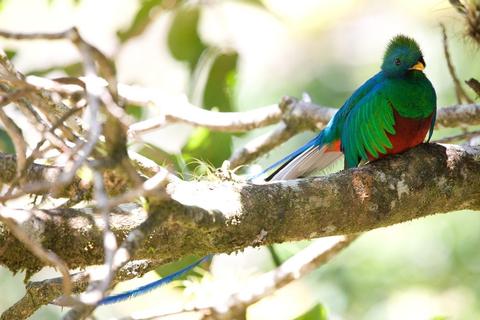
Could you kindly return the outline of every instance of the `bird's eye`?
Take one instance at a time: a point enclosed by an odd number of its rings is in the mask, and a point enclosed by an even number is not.
[[[401,60],[398,58],[396,58],[394,62],[396,64],[394,65],[398,65],[397,66],[401,64]]]

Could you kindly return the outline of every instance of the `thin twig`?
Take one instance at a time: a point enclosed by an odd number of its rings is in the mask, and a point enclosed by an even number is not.
[[[281,112],[277,105],[268,106],[250,111],[240,112],[214,112],[199,108],[190,104],[186,101],[180,101],[173,106],[162,108],[163,113],[162,116],[149,119],[131,125],[129,129],[129,134],[134,137],[164,127],[169,124],[178,123],[182,123],[189,124],[196,127],[201,126],[209,129],[213,131],[230,132],[243,132],[258,128],[264,127],[278,122],[281,118]],[[160,106],[165,103],[157,101],[156,105]]]
[[[440,24],[441,28],[442,28],[443,42],[444,53],[447,63],[448,69],[454,84],[457,100],[460,105],[463,102],[472,103],[473,101],[466,93],[461,85],[461,83],[456,74],[454,66],[451,59],[448,47],[448,41],[447,36],[446,29],[444,24]]]
[[[81,108],[72,108],[69,112],[65,113],[48,131],[43,134],[45,136],[37,144],[29,156],[26,158],[25,165],[20,175],[16,175],[18,176],[10,183],[9,189],[5,195],[7,197],[11,195],[14,189],[21,180],[25,177],[28,172],[27,168],[32,165],[36,158],[41,156],[40,148],[43,146],[47,139],[47,137],[50,137],[50,141],[53,137],[48,135],[52,134],[55,138],[57,136],[53,135],[53,134],[56,129],[63,124],[63,122],[73,115],[81,110]],[[64,152],[67,152],[67,148],[66,150],[63,145],[60,149]],[[47,185],[45,185],[45,189],[49,189]]]
[[[434,142],[441,143],[450,143],[464,140],[468,140],[472,138],[480,135],[480,130],[475,130],[477,131],[465,132],[457,135],[445,137],[434,141]]]
[[[108,197],[106,194],[103,182],[103,177],[96,169],[94,172],[94,197],[96,201],[96,207],[102,217],[103,225],[104,263],[102,267],[97,272],[99,271],[98,280],[91,282],[85,293],[82,293],[79,298],[80,305],[75,306],[72,313],[76,312],[76,310],[84,310],[85,313],[93,311],[96,305],[105,295],[112,283],[116,270],[113,269],[114,261],[114,256],[117,249],[117,245],[115,236],[110,228],[110,222],[108,202]]]
[[[296,134],[296,132],[288,128],[286,124],[282,122],[272,131],[262,135],[254,139],[249,142],[244,146],[233,153],[229,160],[233,169],[234,168],[243,165],[252,161],[288,140]]]
[[[157,197],[161,196],[162,191],[165,192],[163,189],[169,181],[170,174],[167,169],[162,168],[160,172],[159,172],[149,179],[144,182],[143,184],[136,188],[128,191],[116,197],[109,200],[107,204],[107,208],[112,208],[117,206],[123,203],[131,202],[141,196],[148,197],[146,196],[154,195]]]
[[[27,291],[24,296],[0,316],[0,320],[9,320],[15,317],[17,319],[28,319],[34,313],[43,306],[48,304],[52,304],[63,307],[72,305],[72,300],[62,296],[62,277],[59,277],[40,281],[29,282],[26,287]],[[120,282],[143,276],[160,263],[155,260],[135,260],[130,262],[120,269],[113,282],[114,285]],[[71,275],[72,283],[73,287],[71,292],[76,293],[84,292],[87,287],[90,279],[90,271],[84,271]]]
[[[29,96],[33,103],[42,111],[45,116],[51,123],[55,123],[64,113],[68,112],[69,108],[59,99],[55,99],[51,94],[51,93],[45,90],[38,91],[31,91]],[[13,85],[18,88],[20,84],[26,87],[30,86],[25,80],[25,76],[17,70],[2,50],[0,50],[0,64],[3,70],[0,73],[3,79],[9,81]],[[73,119],[67,123],[68,125],[61,128],[66,137],[71,140],[75,139],[75,135],[70,129],[79,130],[79,126],[77,122],[78,119]],[[18,105],[24,109],[29,109],[29,105],[25,100]],[[43,121],[40,117],[34,116],[31,120],[33,124],[34,122],[43,123]],[[24,112],[28,117],[28,113]]]
[[[239,318],[238,317],[245,314],[248,307],[290,283],[308,274],[333,258],[356,239],[357,235],[351,235],[347,236],[341,236],[316,240],[306,248],[296,254],[277,268],[260,276],[249,284],[243,286],[241,290],[228,297],[226,301],[215,306],[211,315],[206,315],[202,318],[212,320]]]

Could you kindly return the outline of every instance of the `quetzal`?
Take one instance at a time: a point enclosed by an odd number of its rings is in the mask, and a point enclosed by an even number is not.
[[[313,139],[286,157],[275,163],[260,174],[261,175],[279,166],[266,180],[277,180],[298,178],[323,168],[345,155],[345,168],[357,167],[361,162],[383,158],[389,155],[400,153],[421,144],[429,132],[427,142],[431,138],[436,116],[436,94],[432,85],[423,72],[426,64],[418,44],[412,39],[401,34],[392,39],[386,50],[380,71],[361,86],[350,96],[323,130]],[[168,276],[142,287],[103,299],[99,304],[108,304],[118,302],[145,293],[171,281],[190,270],[208,258],[208,256]]]
[[[325,167],[342,156],[342,152],[345,157],[345,168],[357,167],[360,162],[373,160],[403,152],[422,143],[429,131],[427,142],[431,138],[436,116],[436,93],[431,83],[423,72],[426,65],[421,51],[417,43],[409,37],[398,35],[391,40],[384,55],[381,71],[368,80],[352,94],[320,133],[312,140],[286,157],[269,167],[267,171],[281,165],[267,180],[276,180],[298,178]]]

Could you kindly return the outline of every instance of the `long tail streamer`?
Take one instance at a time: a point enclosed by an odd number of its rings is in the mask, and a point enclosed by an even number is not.
[[[106,297],[98,303],[101,305],[105,305],[117,303],[149,292],[159,287],[167,284],[171,282],[181,276],[185,274],[200,264],[206,261],[211,258],[211,255],[208,255],[193,263],[167,276],[143,286],[139,287],[135,289]]]

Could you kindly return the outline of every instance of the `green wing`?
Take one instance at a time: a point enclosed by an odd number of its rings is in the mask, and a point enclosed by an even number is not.
[[[376,158],[380,152],[386,154],[388,148],[393,148],[387,134],[395,134],[394,126],[395,122],[392,106],[384,91],[380,88],[373,90],[365,96],[352,108],[348,114],[342,130],[341,137],[343,151],[345,155],[346,164],[348,168],[355,167],[362,160],[368,160],[367,152]]]

